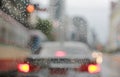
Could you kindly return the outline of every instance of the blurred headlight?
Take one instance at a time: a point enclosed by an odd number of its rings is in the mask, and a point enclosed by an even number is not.
[[[103,60],[102,57],[97,57],[96,60],[97,63],[100,64],[104,61]]]
[[[102,55],[102,53],[100,52],[93,52],[92,55],[93,58],[95,58],[97,63],[101,64],[103,60]]]

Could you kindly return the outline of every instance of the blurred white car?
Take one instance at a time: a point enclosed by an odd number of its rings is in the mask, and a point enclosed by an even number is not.
[[[49,42],[42,44],[42,48],[43,47],[40,54],[38,55],[31,55],[28,59],[28,63],[25,63],[29,65],[39,66],[40,69],[39,70],[40,72],[45,69],[46,69],[46,74],[50,77],[59,77],[63,76],[68,77],[82,77],[80,76],[89,77],[100,77],[101,67],[100,68],[100,64],[101,63],[97,62],[97,57],[95,57],[93,52],[91,51],[90,50],[87,45],[83,44],[84,43],[74,42],[66,42],[62,43],[54,42]],[[33,75],[33,72],[31,73],[28,72],[31,71],[30,67],[26,74],[22,73],[21,76],[23,75],[28,77],[28,75]],[[39,76],[38,77],[41,75],[39,73]]]

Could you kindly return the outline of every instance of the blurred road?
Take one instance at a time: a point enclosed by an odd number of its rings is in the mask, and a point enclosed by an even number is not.
[[[102,77],[120,77],[120,51],[119,53],[109,54],[104,54],[103,57],[104,60],[102,66]]]

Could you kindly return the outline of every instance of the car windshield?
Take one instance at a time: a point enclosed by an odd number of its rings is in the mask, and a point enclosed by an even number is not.
[[[120,71],[120,33],[120,0],[0,0],[0,77],[38,77],[42,77],[40,76],[47,77],[84,77],[88,76],[93,77],[120,77],[119,71]],[[54,61],[59,63],[55,64],[54,65]],[[63,63],[65,65],[60,65]]]
[[[41,51],[41,56],[46,57],[46,58],[49,57],[58,57],[62,55],[64,56],[62,57],[68,57],[66,56],[71,57],[75,57],[83,55],[83,56],[86,55],[87,57],[87,54],[90,54],[90,51],[85,49],[79,48],[69,47],[59,48],[55,47],[57,48],[49,47],[51,48],[47,48],[43,50],[41,50],[42,52]],[[49,54],[48,56],[48,52],[49,50]]]

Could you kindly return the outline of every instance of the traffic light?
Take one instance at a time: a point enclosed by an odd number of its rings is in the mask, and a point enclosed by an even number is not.
[[[29,4],[26,8],[27,12],[31,13],[34,12],[35,8],[35,6],[31,4]]]
[[[35,11],[35,10],[42,11],[46,11],[48,9],[44,8],[40,8],[39,5],[40,4],[29,4],[26,8],[27,12],[31,13]]]

